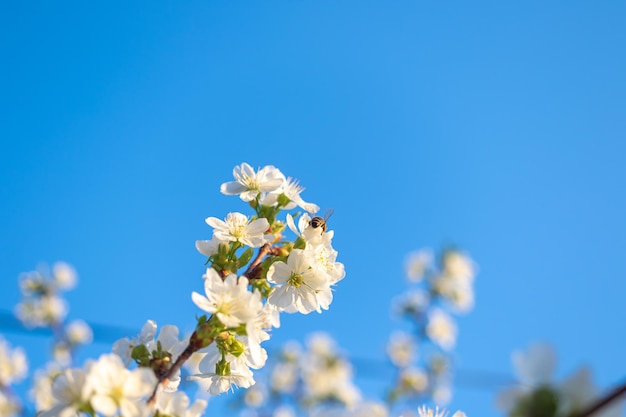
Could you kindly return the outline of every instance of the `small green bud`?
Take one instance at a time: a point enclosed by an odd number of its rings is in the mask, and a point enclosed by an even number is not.
[[[245,347],[244,343],[239,340],[236,339],[230,344],[229,349],[229,353],[236,357],[242,356],[240,355],[244,353]]]
[[[289,204],[292,200],[283,193],[281,193],[277,198],[277,202],[279,207],[283,207]]]
[[[131,357],[135,362],[141,366],[149,366],[150,356],[148,349],[143,345],[134,346],[131,352]]]
[[[215,373],[220,376],[226,376],[231,375],[230,363],[222,359],[216,363],[216,371]]]

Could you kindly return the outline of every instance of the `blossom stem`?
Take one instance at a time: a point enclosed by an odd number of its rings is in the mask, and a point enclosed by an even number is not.
[[[160,377],[151,395],[148,399],[147,403],[151,406],[154,404],[159,386],[167,383],[170,377],[175,374],[190,357],[194,353],[207,345],[206,340],[204,340],[198,336],[196,330],[189,339],[189,343],[183,352],[179,356],[169,370]],[[208,344],[212,343],[214,339],[212,338]]]
[[[258,279],[260,278],[260,274],[261,270],[260,264],[264,257],[269,254],[273,252],[273,248],[272,248],[271,244],[267,243],[260,248],[258,253],[256,257],[248,267],[244,274],[249,280]]]
[[[592,415],[612,402],[618,399],[623,395],[626,394],[626,383],[622,383],[624,384],[619,385],[606,395],[595,402],[574,417],[588,417]]]

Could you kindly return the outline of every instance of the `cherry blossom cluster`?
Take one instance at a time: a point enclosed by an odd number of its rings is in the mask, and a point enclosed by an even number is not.
[[[269,331],[280,324],[279,316],[280,312],[308,314],[313,311],[327,310],[333,298],[332,287],[345,276],[343,264],[336,261],[337,253],[332,246],[333,231],[327,231],[325,221],[311,216],[319,210],[319,206],[304,201],[300,195],[304,188],[271,165],[255,170],[244,162],[233,170],[235,181],[223,183],[220,191],[227,195],[238,195],[254,212],[251,216],[238,212],[228,213],[223,220],[215,217],[208,217],[205,222],[213,228],[212,239],[196,241],[198,251],[208,257],[208,267],[204,276],[204,294],[193,292],[192,301],[210,316],[200,317],[197,331],[201,336],[203,346],[195,354],[203,356],[197,361],[197,373],[191,378],[206,383],[211,394],[219,394],[235,386],[247,388],[254,384],[253,369],[263,368],[268,354],[260,344],[270,338]],[[288,213],[295,209],[302,209],[304,213]],[[291,240],[287,235],[288,231],[294,235]],[[281,212],[286,212],[285,218],[281,217]]]
[[[451,396],[451,358],[450,353],[456,342],[457,328],[450,312],[466,313],[472,309],[474,301],[473,282],[476,272],[476,265],[467,255],[457,249],[448,249],[443,251],[436,263],[431,250],[421,250],[410,254],[407,258],[405,271],[410,288],[393,302],[394,313],[409,321],[412,331],[397,330],[392,333],[387,346],[387,354],[392,363],[397,369],[397,377],[394,384],[388,393],[388,399],[393,405],[403,401],[413,402],[429,398],[438,404],[446,404]]]
[[[54,334],[54,341],[52,349],[54,359],[62,366],[67,366],[71,364],[72,354],[79,346],[91,343],[93,335],[89,326],[83,320],[76,320],[66,323],[65,319],[69,310],[67,303],[61,296],[62,292],[75,288],[78,279],[75,269],[70,265],[64,262],[55,262],[51,271],[45,266],[41,266],[38,270],[21,274],[19,278],[20,290],[23,298],[15,308],[16,317],[28,328],[39,327],[50,327]]]
[[[562,381],[554,381],[553,376],[556,369],[556,353],[550,345],[545,343],[536,343],[531,345],[524,351],[515,351],[512,355],[512,362],[517,375],[518,381],[515,385],[499,393],[496,399],[496,406],[508,416],[513,417],[567,417],[576,415],[597,401],[600,397],[600,392],[593,382],[591,372],[588,367],[582,367]],[[623,415],[623,402],[616,401],[594,413],[595,417],[618,417]]]
[[[319,207],[302,199],[300,195],[304,188],[271,165],[255,170],[244,162],[233,170],[235,180],[222,184],[221,193],[238,196],[253,210],[249,216],[239,212],[228,213],[224,219],[209,217],[205,222],[213,228],[211,240],[196,241],[197,250],[208,258],[203,280],[204,293],[192,292],[191,299],[205,314],[198,318],[195,331],[191,335],[181,336],[176,326],[166,325],[158,329],[154,321],[148,320],[136,337],[119,339],[113,346],[111,353],[86,362],[82,367],[68,368],[66,362],[58,361],[37,373],[32,394],[39,415],[68,417],[78,414],[133,417],[197,417],[203,414],[208,401],[200,399],[193,402],[179,389],[183,365],[193,381],[210,395],[217,395],[237,387],[248,388],[255,384],[253,371],[264,366],[268,356],[261,344],[270,338],[270,330],[280,325],[280,312],[305,314],[328,309],[332,301],[332,287],[345,276],[343,264],[336,261],[337,253],[332,246],[333,231],[327,230],[326,219],[314,216]],[[50,278],[39,272],[24,275],[21,280],[23,291],[29,298],[18,307],[17,313],[31,325],[59,326],[68,310],[57,292],[74,286],[77,276],[68,264],[55,264]],[[70,341],[74,332],[71,326],[64,333]]]
[[[335,342],[327,333],[317,332],[309,335],[304,348],[297,342],[291,341],[285,344],[272,360],[265,378],[238,398],[238,405],[245,407],[248,415],[273,415],[277,413],[287,416],[306,414],[318,416],[323,415],[338,415],[348,410],[352,411],[362,404],[362,396],[358,387],[354,384],[352,365],[338,348]]]

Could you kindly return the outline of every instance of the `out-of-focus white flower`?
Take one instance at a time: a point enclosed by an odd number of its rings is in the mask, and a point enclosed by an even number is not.
[[[401,370],[399,377],[399,384],[403,390],[407,390],[410,392],[419,393],[423,393],[428,387],[429,378],[427,373],[422,369],[414,367],[411,367]]]
[[[264,384],[257,383],[251,387],[246,390],[244,394],[244,401],[247,406],[253,408],[258,408],[262,406],[265,402],[268,396],[267,389]]]
[[[6,386],[22,380],[26,377],[28,369],[28,365],[26,356],[23,350],[19,347],[13,348],[0,336],[0,383]]]
[[[554,374],[556,367],[556,353],[552,346],[546,343],[534,343],[528,347],[526,351],[517,350],[513,352],[511,357],[516,373],[520,380],[524,385],[536,387],[541,385],[550,383]]]
[[[435,403],[441,405],[445,405],[449,403],[452,399],[452,390],[450,385],[446,383],[436,383],[432,389],[432,398]]]
[[[265,236],[264,232],[268,230],[269,226],[268,220],[264,218],[259,218],[250,222],[248,217],[241,213],[231,211],[223,221],[215,217],[207,217],[206,223],[214,228],[213,237],[223,241],[228,241],[239,242],[243,244],[254,248],[262,246],[269,241]]]
[[[255,199],[260,193],[274,191],[281,187],[284,181],[284,175],[278,169],[273,166],[265,166],[257,172],[248,164],[245,162],[233,169],[233,175],[236,181],[226,182],[221,185],[220,190],[224,195],[240,195],[241,200],[249,202]]]
[[[299,375],[299,367],[294,363],[277,363],[273,368],[270,377],[270,386],[273,391],[280,393],[293,393],[296,387]]]
[[[55,295],[51,294],[36,298],[30,298],[24,300],[16,306],[15,313],[19,320],[23,322],[25,326],[30,328],[49,325],[62,322],[67,314],[68,309],[66,301]]]
[[[122,415],[126,417],[142,417],[146,415],[148,410],[144,397],[151,394],[157,382],[156,376],[151,369],[143,367],[132,370],[127,369],[118,355],[112,354],[101,355],[97,361],[89,364],[85,383],[83,387],[83,396],[90,399],[90,403],[95,411],[107,417]]]
[[[448,350],[455,346],[456,341],[457,329],[455,324],[451,317],[441,309],[433,308],[428,315],[428,322],[426,326],[426,334],[431,340],[439,345],[444,349]]]
[[[411,316],[415,315],[419,315],[425,312],[430,303],[430,298],[428,292],[422,289],[413,289],[406,292],[393,300],[392,305],[395,314],[400,315],[406,314]]]
[[[0,391],[0,416],[5,417],[11,417],[18,416],[21,410],[19,404],[14,397],[10,396],[3,391]]]
[[[317,332],[309,336],[307,340],[307,349],[300,359],[305,396],[305,401],[313,403],[331,400],[337,401],[348,407],[354,407],[361,399],[361,393],[353,382],[353,373],[351,364],[341,356],[333,339],[327,333]]]
[[[328,275],[317,269],[312,268],[314,262],[308,254],[299,249],[294,249],[289,256],[286,263],[279,261],[272,264],[269,269],[267,275],[268,281],[278,286],[269,294],[268,302],[280,309],[290,313],[297,311],[303,314],[307,314],[315,310],[328,309],[332,296]]]
[[[52,394],[52,385],[53,381],[61,372],[60,365],[54,362],[50,362],[45,369],[40,369],[35,372],[33,385],[29,393],[35,404],[36,411],[48,410],[55,405],[56,401]]]
[[[71,417],[76,416],[80,407],[90,399],[84,395],[83,388],[86,379],[83,369],[66,369],[59,374],[52,382],[52,394],[54,403],[52,407],[41,412],[40,417]]]
[[[204,284],[206,297],[196,292],[192,292],[192,300],[199,308],[211,314],[215,314],[222,323],[228,327],[235,327],[241,324],[255,319],[263,307],[260,295],[257,291],[253,292],[248,290],[248,280],[244,277],[237,278],[234,274],[230,274],[223,280],[217,272],[212,268],[207,268]]]
[[[58,289],[68,290],[74,288],[77,282],[77,274],[74,268],[70,265],[64,262],[56,262],[52,268],[53,274],[53,278],[56,285]]]
[[[409,254],[405,263],[405,268],[407,279],[411,282],[420,282],[427,270],[431,267],[433,259],[432,251],[427,249],[422,249]]]
[[[352,408],[333,408],[329,409],[323,408],[319,410],[314,410],[311,415],[311,417],[388,417],[389,412],[386,406],[380,403],[367,401],[359,404]]]
[[[174,393],[163,392],[159,392],[156,398],[155,407],[161,415],[165,415],[173,417],[198,417],[202,416],[207,405],[207,401],[201,399],[197,400],[190,406],[190,399],[184,392],[179,391]]]
[[[296,414],[293,408],[289,406],[285,405],[279,405],[273,412],[272,417],[296,417]]]
[[[443,274],[448,275],[456,280],[470,282],[474,279],[477,267],[470,257],[463,253],[456,250],[449,250],[444,253],[442,261],[443,270]]]
[[[69,343],[74,345],[81,344],[89,344],[93,339],[93,334],[91,329],[87,323],[82,320],[75,320],[66,325],[65,332],[67,339]]]
[[[387,345],[387,354],[394,365],[400,367],[406,367],[414,360],[417,348],[417,344],[413,336],[403,331],[396,331],[391,334],[390,340]]]

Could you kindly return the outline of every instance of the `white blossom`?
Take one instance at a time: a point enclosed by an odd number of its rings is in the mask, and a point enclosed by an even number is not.
[[[264,167],[257,172],[248,164],[245,162],[233,169],[233,175],[236,181],[223,183],[220,188],[221,192],[226,195],[240,195],[241,200],[248,202],[254,200],[260,193],[274,191],[283,185],[284,179],[284,175],[276,168],[270,165]]]
[[[192,375],[187,379],[192,380],[205,380],[208,384],[208,392],[212,395],[218,395],[233,389],[233,386],[244,388],[248,388],[255,383],[252,372],[245,363],[245,359],[236,358],[229,354],[231,361],[224,365],[222,371],[218,372],[217,365],[213,355],[207,355],[198,363],[199,374]]]
[[[107,417],[122,415],[126,417],[145,417],[148,411],[145,397],[151,394],[157,382],[156,377],[151,369],[142,367],[131,371],[125,367],[120,357],[114,354],[107,354],[101,356],[97,361],[89,364],[86,380],[83,389],[83,395],[88,398],[95,411]]]
[[[270,294],[268,302],[285,311],[291,313],[297,311],[306,315],[315,310],[327,309],[332,297],[328,275],[319,270],[312,267],[314,260],[302,250],[294,249],[289,256],[286,263],[279,261],[272,264],[269,269],[267,275],[268,281],[278,286]]]
[[[228,241],[239,242],[243,244],[254,248],[262,246],[270,240],[263,233],[268,230],[269,226],[268,220],[264,218],[259,218],[250,222],[248,217],[241,213],[231,211],[223,221],[215,217],[207,217],[206,223],[214,228],[213,237],[223,241]]]
[[[197,399],[190,407],[190,399],[184,392],[179,391],[174,393],[163,392],[159,392],[156,398],[155,407],[161,415],[166,415],[172,417],[198,417],[202,416],[207,405],[207,401],[202,399]]]
[[[244,277],[237,278],[234,274],[230,274],[223,280],[217,272],[212,268],[208,268],[204,280],[205,293],[206,297],[196,292],[192,292],[192,300],[199,308],[211,314],[215,314],[222,323],[228,327],[234,327],[254,319],[262,308],[262,304],[260,295],[257,291],[253,292],[248,290],[248,280]]]

